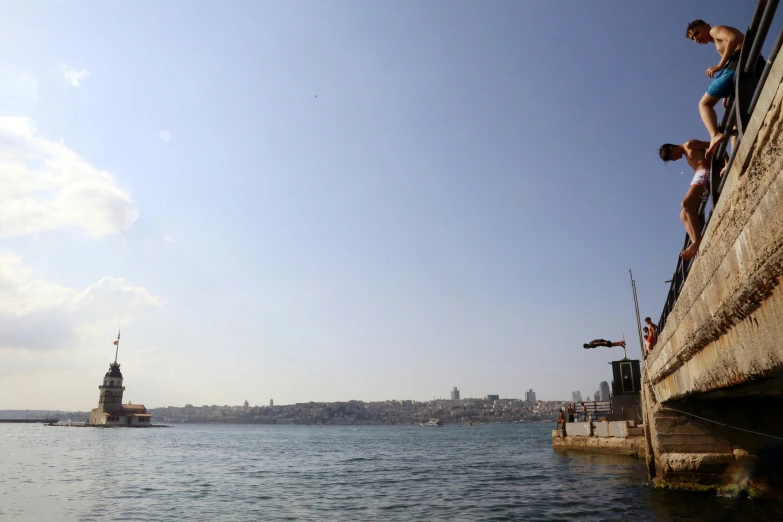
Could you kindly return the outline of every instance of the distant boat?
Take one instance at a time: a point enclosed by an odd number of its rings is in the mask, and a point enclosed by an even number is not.
[[[420,423],[421,428],[422,427],[441,427],[444,425],[443,424],[440,420],[436,419],[432,419],[429,422],[425,423]]]

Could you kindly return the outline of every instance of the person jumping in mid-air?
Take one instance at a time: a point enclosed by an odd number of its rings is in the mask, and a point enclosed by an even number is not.
[[[597,339],[583,345],[584,348],[587,349],[599,347],[615,347],[620,346],[625,348],[626,344],[625,339],[618,342],[612,342],[607,340],[601,339]]]

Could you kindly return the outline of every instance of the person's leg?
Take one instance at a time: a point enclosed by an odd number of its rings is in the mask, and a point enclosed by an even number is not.
[[[700,220],[698,216],[698,210],[704,190],[704,185],[691,185],[682,202],[682,210],[680,216],[687,233],[691,240],[691,244],[680,254],[683,259],[690,259],[696,256],[701,239],[701,227]]]
[[[703,122],[710,136],[710,146],[707,151],[707,156],[713,154],[721,142],[725,140],[726,136],[719,131],[718,124],[717,115],[714,108],[720,99],[705,93],[699,103],[699,111]]]

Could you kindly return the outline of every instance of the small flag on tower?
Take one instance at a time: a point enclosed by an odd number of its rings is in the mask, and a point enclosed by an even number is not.
[[[116,340],[113,342],[114,345],[118,345],[118,342],[120,341]]]

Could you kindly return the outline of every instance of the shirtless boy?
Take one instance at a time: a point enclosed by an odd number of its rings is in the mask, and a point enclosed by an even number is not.
[[[682,208],[680,217],[691,240],[691,244],[679,255],[684,259],[691,259],[697,254],[701,238],[701,231],[702,225],[698,215],[698,210],[701,202],[709,196],[710,170],[710,163],[705,154],[710,144],[709,142],[692,139],[680,145],[668,144],[662,145],[659,150],[660,158],[665,162],[679,160],[684,156],[695,173],[685,197],[682,201]]]
[[[719,25],[712,27],[702,20],[695,20],[687,26],[686,37],[699,44],[705,44],[714,43],[721,58],[718,64],[708,68],[705,72],[713,80],[699,103],[699,112],[711,139],[705,155],[709,157],[716,153],[719,146],[728,137],[719,131],[717,116],[714,108],[720,99],[727,99],[734,91],[734,77],[745,36],[738,30],[732,27]]]
[[[658,331],[657,326],[652,321],[650,317],[646,317],[645,322],[649,329],[651,336],[651,340],[654,345],[657,340]]]

